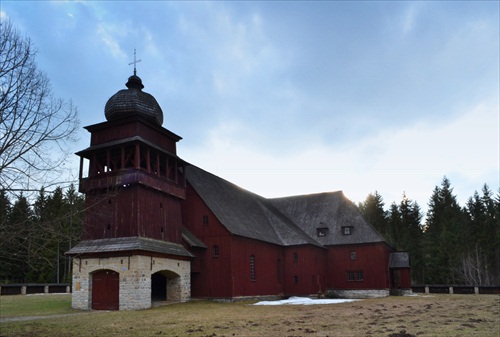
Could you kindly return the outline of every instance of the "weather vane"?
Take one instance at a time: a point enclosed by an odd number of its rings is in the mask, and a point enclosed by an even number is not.
[[[134,76],[136,76],[136,64],[142,61],[140,60],[136,60],[136,50],[134,47],[134,61],[128,64],[131,65],[133,64],[134,66]]]

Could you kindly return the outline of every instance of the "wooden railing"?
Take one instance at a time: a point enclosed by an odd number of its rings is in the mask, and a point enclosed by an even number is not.
[[[38,294],[63,293],[71,293],[71,288],[70,284],[0,284],[0,295],[15,295]]]
[[[412,292],[416,293],[435,294],[500,294],[500,286],[480,286],[458,285],[416,285],[412,287]]]

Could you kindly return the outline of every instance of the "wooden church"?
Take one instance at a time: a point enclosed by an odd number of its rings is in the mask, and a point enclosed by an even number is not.
[[[75,309],[127,310],[149,308],[154,301],[187,301],[193,298],[233,299],[259,297],[313,296],[362,297],[387,296],[392,292],[401,293],[411,290],[409,259],[407,252],[396,252],[359,212],[354,204],[340,192],[336,192],[268,199],[252,193],[183,160],[177,155],[176,146],[181,137],[163,127],[163,113],[155,98],[142,90],[144,86],[134,70],[124,89],[112,96],[105,105],[105,122],[85,127],[91,134],[90,146],[76,154],[80,156],[80,190],[86,197],[84,236],[81,242],[67,253],[73,260],[72,304]]]

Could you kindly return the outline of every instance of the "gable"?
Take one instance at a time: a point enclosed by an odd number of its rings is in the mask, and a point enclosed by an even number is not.
[[[269,199],[272,204],[288,217],[308,234],[324,246],[334,245],[357,244],[380,242],[384,242],[384,239],[375,229],[362,215],[353,203],[345,197],[341,191],[334,192]]]

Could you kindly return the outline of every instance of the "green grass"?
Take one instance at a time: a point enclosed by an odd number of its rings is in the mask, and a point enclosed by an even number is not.
[[[24,316],[41,316],[72,313],[77,312],[71,308],[71,294],[48,294],[46,295],[24,295],[0,296],[0,317],[4,318]]]
[[[439,295],[370,299],[341,304],[301,306],[292,305],[280,306],[253,306],[251,302],[222,303],[207,301],[196,301],[167,305],[146,310],[134,311],[74,311],[70,309],[70,299],[68,295],[52,296],[1,296],[2,306],[11,318],[17,312],[23,315],[40,315],[76,313],[63,318],[55,317],[44,319],[6,322],[0,324],[0,337],[50,336],[55,337],[119,336],[124,337],[177,336],[200,337],[262,336],[289,337],[305,336],[356,337],[500,337],[500,295]]]

